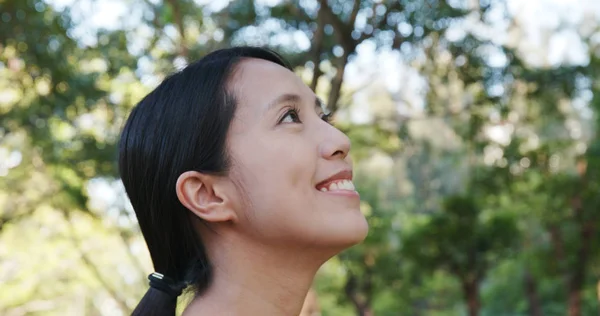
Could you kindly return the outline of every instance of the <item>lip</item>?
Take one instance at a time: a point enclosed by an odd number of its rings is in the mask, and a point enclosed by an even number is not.
[[[314,187],[318,190],[319,190],[319,188],[324,186],[328,184],[333,181],[345,180],[349,180],[352,181],[353,173],[351,169],[346,169],[341,171],[340,171],[320,182]]]

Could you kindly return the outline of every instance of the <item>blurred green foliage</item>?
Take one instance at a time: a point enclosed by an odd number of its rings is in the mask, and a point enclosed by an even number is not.
[[[99,0],[85,0],[58,10],[56,1],[26,0],[0,0],[0,211],[0,315],[122,315],[130,312],[146,289],[145,275],[151,271],[150,260],[116,174],[116,144],[120,129],[131,107],[166,74],[214,49],[243,44],[271,46],[284,54],[306,81],[336,114],[336,125],[352,138],[358,188],[371,229],[367,241],[337,256],[321,269],[315,283],[322,315],[590,315],[598,313],[600,192],[600,79],[599,17],[588,17],[578,25],[571,25],[583,42],[584,63],[531,62],[548,57],[548,51],[533,52],[522,49],[524,27],[503,1],[391,1],[285,0],[272,2],[236,0],[204,4],[190,0],[122,0],[128,11],[119,24],[94,28],[87,25]],[[385,54],[399,57],[396,65],[379,65]],[[507,30],[493,30],[500,11]],[[368,119],[357,122],[352,116],[366,109]]]

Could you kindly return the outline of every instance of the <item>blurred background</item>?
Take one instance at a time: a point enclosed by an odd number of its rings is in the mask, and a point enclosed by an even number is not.
[[[282,53],[335,114],[335,124],[352,138],[358,190],[372,230],[366,241],[331,260],[320,270],[305,306],[304,315],[570,315],[598,315],[600,295],[600,123],[600,0],[348,0],[0,0],[0,315],[128,315],[147,288],[146,275],[153,271],[147,250],[116,172],[116,141],[131,107],[171,72],[217,48],[243,44],[268,46]]]

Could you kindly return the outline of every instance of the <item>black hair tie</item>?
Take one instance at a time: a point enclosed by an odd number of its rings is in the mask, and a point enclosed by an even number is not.
[[[167,294],[173,298],[177,298],[187,286],[183,283],[177,283],[172,279],[159,273],[155,272],[148,276],[150,287],[154,288]]]

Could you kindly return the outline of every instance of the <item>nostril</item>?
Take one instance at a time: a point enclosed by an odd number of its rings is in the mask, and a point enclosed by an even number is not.
[[[344,159],[348,154],[350,147],[345,144],[337,143],[332,140],[328,140],[323,142],[319,146],[318,151],[320,156],[325,159]]]
[[[336,150],[338,151],[334,152],[332,156],[340,155],[344,155],[344,152],[341,150]]]

